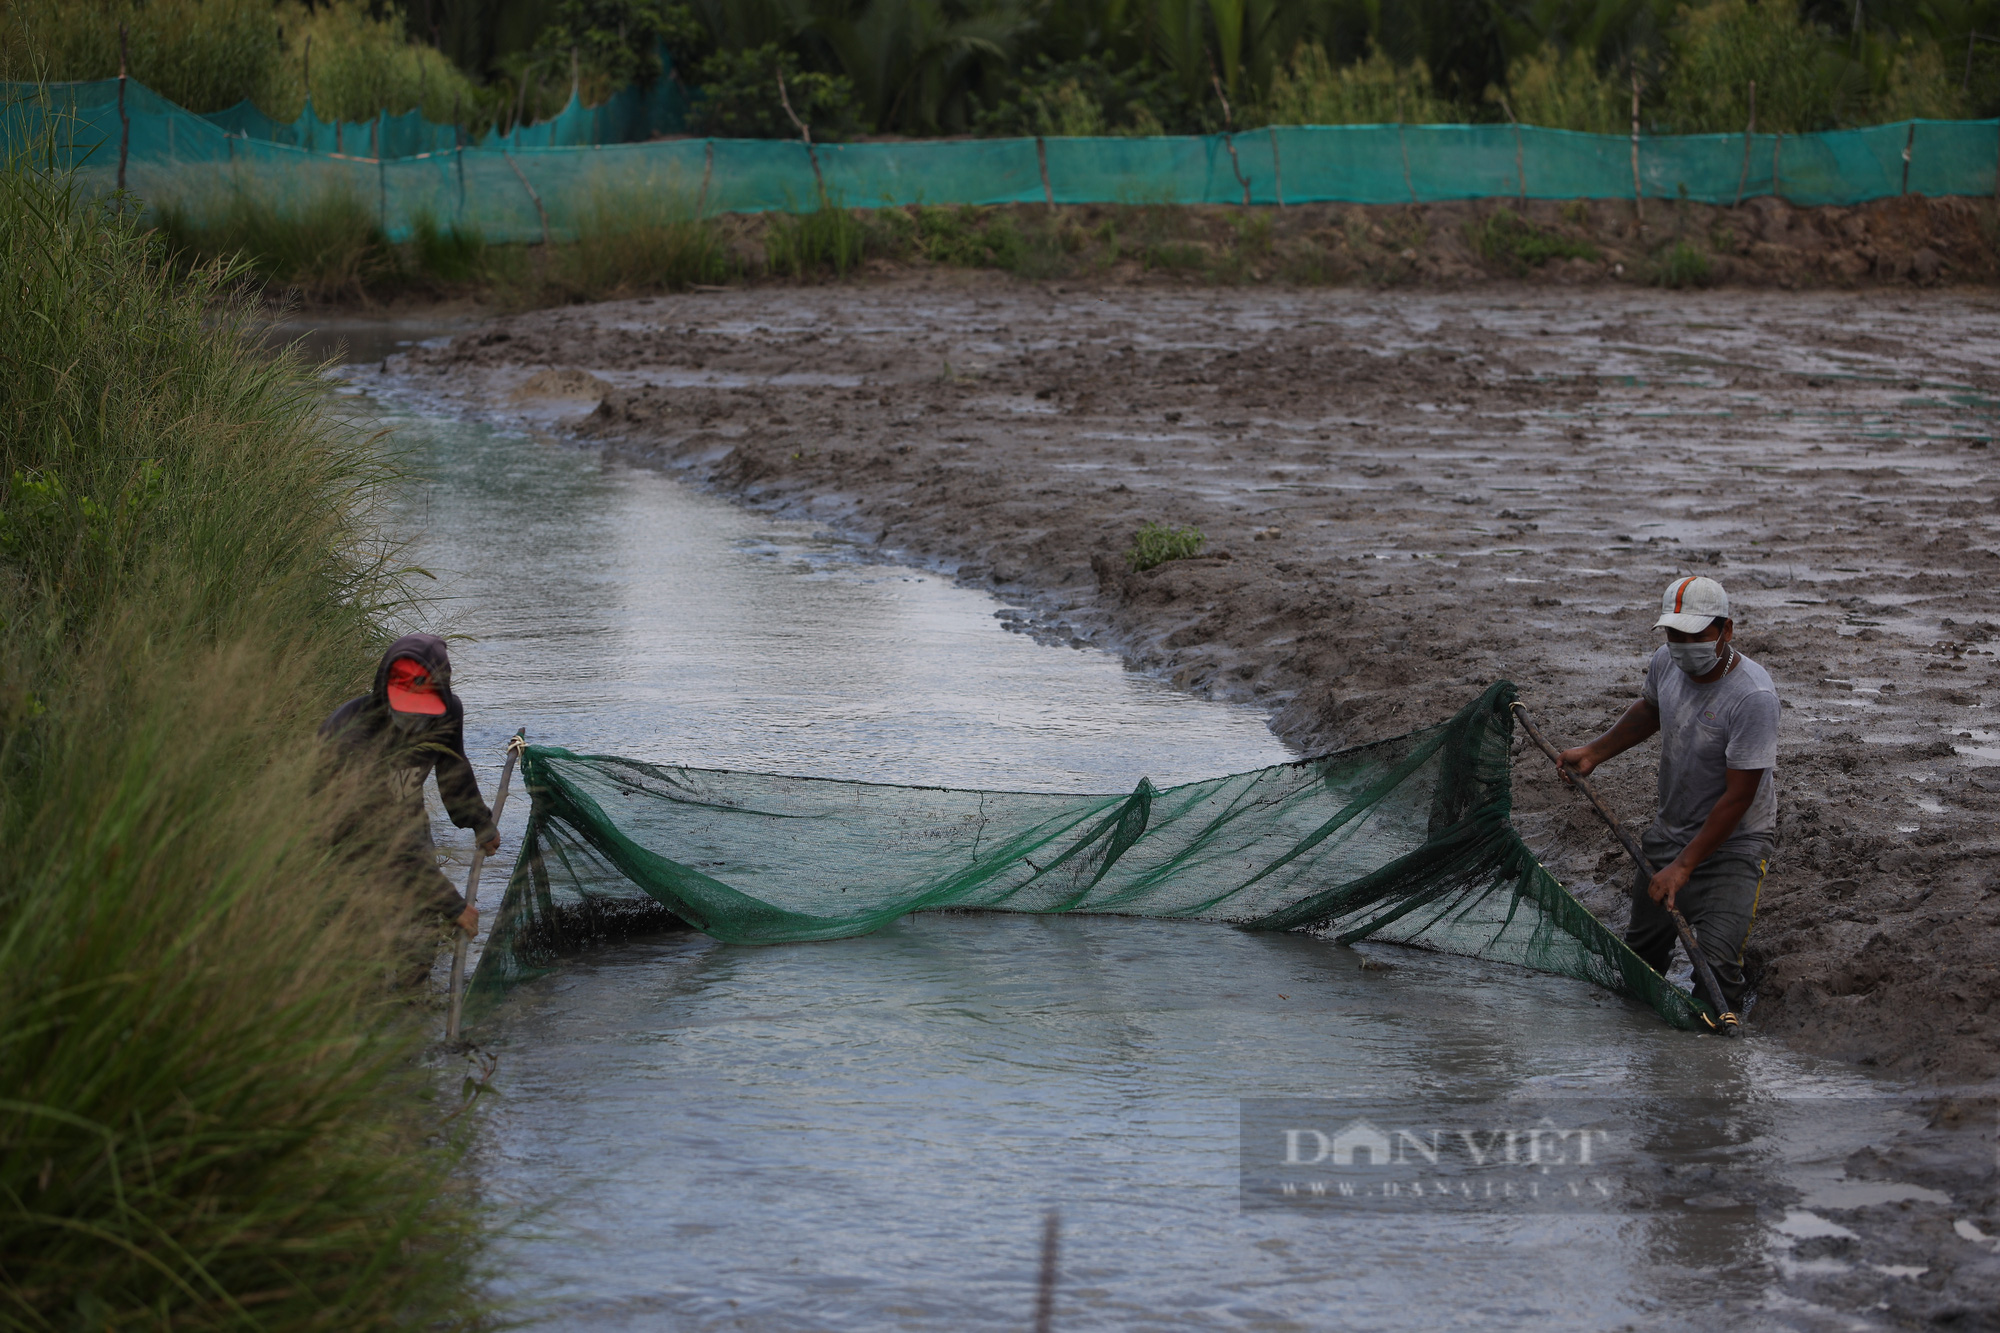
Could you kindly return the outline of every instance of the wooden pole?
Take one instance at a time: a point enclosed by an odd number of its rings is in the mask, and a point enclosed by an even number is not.
[[[1225,114],[1224,144],[1232,163],[1232,172],[1240,186],[1242,205],[1247,207],[1251,204],[1250,183],[1241,171],[1239,158],[1233,142],[1233,112],[1211,61],[1211,81]]]
[[[781,67],[775,72],[782,105],[788,116],[801,133],[802,141],[806,149],[823,207],[831,205],[821,169],[810,135],[809,125],[800,118],[791,106]]]
[[[1641,234],[1644,228],[1643,199],[1640,164],[1640,89],[1638,76],[1635,68],[1631,75],[1631,167],[1634,184],[1635,214],[1637,228]]]
[[[125,191],[129,150],[130,125],[126,105],[126,87],[128,76],[128,59],[127,26],[121,23],[119,27],[120,60],[117,99],[121,131],[119,154],[116,178],[116,188],[121,193]]]
[[[1909,193],[1909,180],[1916,122],[1913,118],[1909,124],[1905,145],[1902,150],[1902,171],[1901,194],[1906,197]]]
[[[1517,701],[1511,707],[1531,741],[1558,765],[1558,770],[1565,782],[1584,794],[1596,812],[1611,829],[1635,864],[1649,879],[1656,872],[1639,846],[1583,776],[1560,768],[1559,752],[1535,725],[1522,704]],[[1700,949],[1693,929],[1677,909],[1666,906],[1683,948],[1717,1012],[1721,1031],[1734,1036],[1740,1029],[1739,1020],[1724,997],[1721,986],[1705,956]],[[1644,890],[1635,885],[1635,902]]]
[[[1285,207],[1282,182],[1282,167],[1279,142],[1276,136],[1276,126],[1266,127],[1272,145],[1274,172],[1274,187],[1277,207]]]
[[[1397,94],[1397,109],[1398,117],[1397,124],[1399,148],[1401,163],[1406,185],[1413,206],[1419,202],[1414,187],[1409,161],[1403,119],[1402,93],[1399,87]]]
[[[1745,134],[1743,158],[1738,190],[1736,196],[1735,205],[1740,207],[1747,185],[1747,177],[1755,128],[1755,80],[1750,80],[1748,86],[1748,119]]]
[[[1501,99],[1502,108],[1508,116],[1516,143],[1516,161],[1518,194],[1519,202],[1524,213],[1527,207],[1527,192],[1525,186],[1524,149],[1521,128],[1504,95]]]
[[[1050,177],[1048,169],[1045,140],[1040,134],[1035,138],[1041,182],[1044,190],[1045,204],[1049,212],[1053,213],[1055,207]]]
[[[503,155],[517,176],[536,208],[540,218],[544,247],[552,244],[551,230],[548,215],[540,197],[522,170],[512,156],[503,150]]]
[[[470,936],[461,930],[455,943],[450,982],[449,1009],[446,1036],[447,1042],[457,1042],[461,1027],[464,975]],[[518,759],[526,745],[524,727],[510,740],[493,810],[493,820],[497,828],[506,800],[512,775]],[[476,906],[477,888],[485,857],[483,849],[476,847],[469,869],[464,897],[469,906]]]

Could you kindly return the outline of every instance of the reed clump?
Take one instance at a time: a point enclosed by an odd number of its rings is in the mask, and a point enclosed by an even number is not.
[[[566,295],[579,298],[599,298],[655,291],[682,291],[699,284],[718,284],[738,275],[741,268],[720,228],[700,215],[686,192],[653,181],[618,187],[601,186],[592,190],[575,216],[576,242],[556,248],[549,258],[549,280]]]
[[[238,275],[221,266],[179,272],[126,215],[15,161],[0,176],[0,551],[0,999],[0,1318],[9,1328],[344,1329],[465,1326],[480,1318],[481,1229],[477,1210],[451,1186],[455,1152],[415,1056],[423,1036],[408,1006],[384,986],[402,914],[376,868],[335,855],[328,836],[350,793],[321,781],[313,725],[367,673],[384,608],[400,596],[393,558],[375,539],[367,504],[393,478],[378,447],[330,422],[311,366],[263,353],[246,312],[223,301]]]
[[[316,300],[364,298],[374,290],[398,285],[403,275],[401,258],[379,224],[377,209],[346,179],[331,174],[323,179],[258,180],[234,175],[206,188],[162,199],[153,213],[160,235],[173,253],[194,266],[242,261],[266,281]]]

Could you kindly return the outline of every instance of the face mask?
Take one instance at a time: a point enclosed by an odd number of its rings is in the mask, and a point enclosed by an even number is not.
[[[1669,642],[1669,650],[1676,665],[1691,677],[1700,677],[1714,670],[1719,660],[1718,641],[1703,642]]]

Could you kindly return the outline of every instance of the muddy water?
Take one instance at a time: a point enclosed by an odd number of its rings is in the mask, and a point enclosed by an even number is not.
[[[520,991],[478,1036],[501,1060],[473,1168],[496,1204],[543,1210],[505,1256],[506,1286],[557,1327],[589,1329],[1014,1329],[1029,1322],[1043,1214],[1058,1209],[1063,1227],[1056,1328],[1813,1327],[1779,1289],[1822,1224],[1811,1209],[1843,1207],[1842,1159],[1907,1120],[1861,1080],[1750,1041],[1728,1045],[1665,1031],[1651,1015],[1566,980],[1383,948],[1389,970],[1362,970],[1357,952],[1309,937],[1137,920],[929,916],[857,941],[754,949],[676,935],[610,949]],[[489,783],[504,735],[656,759],[913,782],[1098,791],[1257,766],[1284,758],[1256,712],[1187,699],[1100,656],[1005,633],[998,604],[920,570],[868,564],[839,541],[746,514],[667,478],[517,432],[422,418],[389,400],[368,406],[393,420],[429,482],[405,515],[462,641],[453,649],[473,750]],[[1238,1200],[1238,1114],[1242,1098],[1298,1096],[1434,1109],[1554,1089],[1613,1106],[1659,1206],[1603,1213],[1243,1211]],[[1667,1099],[1692,1089],[1719,1099],[1692,1124]]]

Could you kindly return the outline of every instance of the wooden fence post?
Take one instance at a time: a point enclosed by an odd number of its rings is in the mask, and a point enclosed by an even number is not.
[[[1635,68],[1631,75],[1631,166],[1634,185],[1635,215],[1637,229],[1642,235],[1644,227],[1643,198],[1640,162],[1640,89],[1638,76]]]
[[[117,100],[121,129],[120,145],[115,187],[122,193],[126,188],[127,163],[129,152],[129,117],[126,105],[126,88],[128,72],[127,26],[121,23],[119,27],[120,65]]]
[[[1742,165],[1735,205],[1740,207],[1747,185],[1747,176],[1755,127],[1755,80],[1750,80],[1748,96],[1749,105]]]

